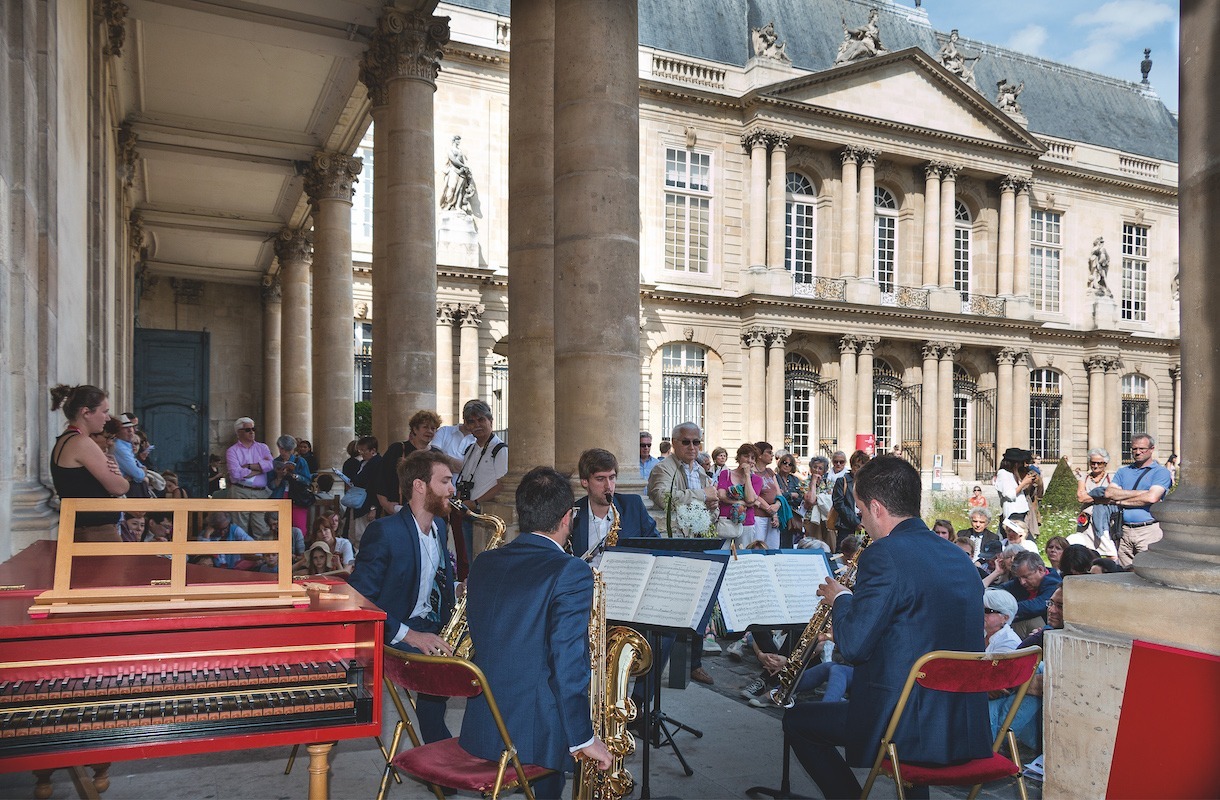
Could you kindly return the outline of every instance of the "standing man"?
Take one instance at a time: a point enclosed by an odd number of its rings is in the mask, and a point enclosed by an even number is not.
[[[571,552],[576,556],[597,565],[607,535],[612,525],[611,502],[617,511],[620,525],[619,537],[658,537],[657,525],[648,513],[639,495],[616,493],[617,457],[606,449],[594,448],[581,453],[578,463],[580,482],[587,495],[576,503],[576,515],[573,527]]]
[[[506,443],[492,433],[492,410],[483,400],[470,400],[463,407],[463,422],[474,437],[474,442],[467,446],[457,481],[457,491],[459,498],[467,503],[476,512],[481,512],[480,505],[495,498],[502,486],[502,478],[507,474],[509,459]],[[463,527],[465,551],[472,560],[476,554],[473,545],[473,518],[466,517]]]
[[[713,514],[719,513],[717,489],[697,461],[702,441],[700,427],[692,422],[684,422],[674,428],[671,435],[672,451],[650,471],[647,487],[649,497],[657,507],[665,511],[667,536],[672,536],[673,527],[672,518],[675,509],[690,502],[703,502]],[[709,685],[714,684],[714,679],[701,665],[705,640],[699,635],[692,644],[690,676],[692,680]]]
[[[119,418],[121,427],[115,441],[114,458],[122,474],[129,482],[129,487],[126,497],[151,497],[146,471],[135,455],[136,446],[138,442],[137,432],[138,418],[129,413],[122,413]]]
[[[1150,433],[1140,432],[1132,436],[1131,450],[1133,463],[1119,469],[1105,492],[1105,498],[1116,502],[1122,515],[1122,534],[1118,546],[1118,561],[1125,568],[1130,568],[1136,555],[1162,539],[1163,533],[1159,524],[1150,513],[1151,506],[1162,500],[1172,485],[1172,476],[1168,469],[1154,460],[1156,440]]]
[[[423,450],[412,453],[399,468],[402,495],[409,500],[397,513],[374,521],[365,530],[349,584],[386,613],[385,644],[407,652],[452,655],[452,650],[438,634],[451,615],[454,605],[454,570],[447,553],[445,517],[453,491],[452,474],[447,456],[437,451]],[[446,698],[421,693],[417,699],[417,713],[424,742],[435,742],[451,737],[444,720]]]
[[[640,452],[640,476],[641,480],[647,481],[652,470],[662,460],[651,455],[652,436],[648,431],[642,431],[639,438]]]
[[[921,486],[919,472],[903,459],[885,454],[866,463],[855,475],[854,494],[872,544],[860,554],[854,593],[829,577],[817,592],[831,606],[837,653],[855,667],[849,701],[799,703],[784,715],[784,729],[800,762],[827,798],[859,797],[862,789],[850,766],[870,767],[914,661],[932,650],[983,651],[984,621],[981,580],[968,559],[963,559],[955,544],[932,533],[919,517]],[[946,764],[989,755],[991,741],[986,696],[928,692],[917,687],[908,708],[919,716],[900,727],[895,738],[901,759],[932,764]],[[908,797],[928,797],[926,788],[908,790]],[[846,760],[836,749],[846,744]]]
[[[460,464],[466,450],[474,441],[474,437],[469,428],[463,421],[458,424],[439,427],[432,441],[433,446],[450,456],[456,463]],[[467,401],[467,406],[476,401]]]
[[[235,499],[265,499],[271,495],[267,487],[267,478],[274,470],[273,457],[267,445],[256,440],[256,428],[253,420],[247,416],[235,420],[234,427],[237,441],[226,450],[226,461],[229,478],[229,497]],[[267,539],[269,532],[262,511],[254,512],[233,512],[234,521],[256,539]]]
[[[590,717],[590,658],[588,630],[593,597],[593,576],[587,564],[563,551],[571,531],[573,495],[568,479],[550,467],[536,467],[524,476],[516,492],[516,510],[522,535],[503,547],[485,552],[473,562],[467,586],[468,620],[477,664],[485,673],[521,761],[557,771],[532,785],[537,798],[562,798],[565,770],[572,768],[574,754],[595,760],[604,771],[612,761],[605,744],[595,736]],[[483,695],[468,700],[459,744],[470,754],[493,761],[500,760],[503,743]]]

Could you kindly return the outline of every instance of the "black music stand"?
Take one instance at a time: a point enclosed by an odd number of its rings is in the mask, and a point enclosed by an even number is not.
[[[640,800],[650,799],[650,747],[669,747],[679,761],[686,775],[691,777],[695,772],[684,757],[674,738],[678,730],[684,730],[701,739],[703,732],[665,714],[661,708],[661,673],[664,666],[660,657],[663,635],[674,635],[676,647],[682,637],[688,634],[698,636],[698,631],[692,628],[678,628],[630,623],[647,634],[654,656],[653,665],[645,676],[645,696],[648,707],[643,710],[643,750],[641,756]],[[674,552],[700,552],[722,549],[721,539],[692,538],[632,537],[618,540],[619,547],[647,550],[662,550]]]
[[[746,794],[751,797],[761,795],[781,800],[807,800],[805,796],[793,794],[791,790],[790,769],[790,763],[792,750],[789,738],[786,734],[783,739],[783,751],[781,784],[779,788],[773,788],[762,786],[754,786],[746,789]]]

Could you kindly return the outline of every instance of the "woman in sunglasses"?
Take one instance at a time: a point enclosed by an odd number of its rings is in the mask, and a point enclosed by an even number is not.
[[[1098,552],[1102,557],[1117,558],[1117,550],[1110,533],[1110,520],[1113,514],[1120,513],[1115,506],[1100,502],[1093,496],[1095,490],[1099,489],[1103,490],[1111,484],[1113,475],[1107,472],[1110,456],[1107,450],[1097,446],[1087,452],[1088,470],[1086,474],[1078,474],[1078,484],[1077,499],[1082,504],[1081,511],[1090,521],[1087,527],[1068,537],[1069,544],[1081,544]]]

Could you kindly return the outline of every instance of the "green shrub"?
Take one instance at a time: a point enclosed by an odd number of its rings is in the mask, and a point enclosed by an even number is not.
[[[360,401],[355,403],[354,414],[354,428],[356,437],[362,437],[372,435],[372,416],[371,403],[367,401]]]
[[[1042,500],[1042,506],[1047,509],[1070,510],[1074,513],[1080,507],[1076,495],[1078,482],[1065,456],[1059,461],[1054,473],[1046,487],[1045,494]]]

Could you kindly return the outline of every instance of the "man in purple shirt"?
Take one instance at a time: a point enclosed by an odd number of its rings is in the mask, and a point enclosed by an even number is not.
[[[267,445],[256,440],[256,428],[253,420],[247,416],[236,420],[234,425],[237,441],[226,451],[226,460],[229,478],[229,497],[235,499],[266,499],[270,494],[267,485],[267,476],[274,468],[272,455]],[[271,534],[261,511],[232,513],[233,521],[256,539],[267,539]]]

